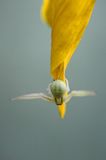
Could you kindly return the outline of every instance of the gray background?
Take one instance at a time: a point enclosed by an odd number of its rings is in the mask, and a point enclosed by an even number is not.
[[[61,120],[59,116],[55,105],[40,100],[32,101],[11,102],[10,99],[16,96],[32,92],[40,92],[45,90],[49,82],[52,80],[49,73],[50,55],[50,30],[46,25],[41,22],[39,13],[42,1],[40,0],[0,0],[0,160],[51,160],[106,160],[106,23],[105,19],[106,15],[105,9],[106,5],[106,0],[97,1],[92,18],[83,38],[70,63],[67,70],[67,75],[72,90],[73,89],[92,89],[97,91],[97,97],[75,98],[68,104],[66,116],[64,120]]]

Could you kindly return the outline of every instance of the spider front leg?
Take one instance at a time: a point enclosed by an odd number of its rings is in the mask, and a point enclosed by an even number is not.
[[[65,103],[68,103],[71,99],[73,97],[80,97],[91,96],[95,96],[97,94],[93,91],[79,90],[74,90],[70,92],[64,99]]]

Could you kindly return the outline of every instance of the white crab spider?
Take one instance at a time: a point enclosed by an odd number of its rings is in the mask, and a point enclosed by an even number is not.
[[[20,96],[12,99],[13,100],[27,100],[38,99],[42,99],[49,102],[55,102],[57,106],[58,105],[63,105],[61,104],[66,103],[70,101],[72,97],[77,97],[90,96],[94,96],[95,94],[96,93],[92,91],[80,90],[74,90],[70,92],[68,81],[66,78],[66,84],[64,81],[60,80],[56,80],[49,84],[48,89],[48,94],[40,93],[33,93],[25,95]]]

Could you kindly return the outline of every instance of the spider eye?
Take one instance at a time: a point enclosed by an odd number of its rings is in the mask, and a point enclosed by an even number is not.
[[[50,87],[52,93],[54,97],[60,97],[65,94],[66,90],[67,92],[66,84],[61,80],[56,80],[54,81],[53,81]]]

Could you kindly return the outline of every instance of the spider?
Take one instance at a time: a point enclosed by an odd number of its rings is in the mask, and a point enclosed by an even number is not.
[[[64,103],[68,103],[71,99],[73,97],[77,97],[90,96],[94,96],[95,94],[96,93],[92,91],[80,90],[73,90],[70,92],[69,84],[67,79],[66,78],[65,82],[61,80],[57,79],[59,80],[54,80],[54,81],[50,83],[47,90],[48,92],[47,94],[43,93],[32,93],[20,96],[12,99],[13,100],[27,100],[40,99],[50,102],[54,102],[58,107],[58,105],[62,105]]]

